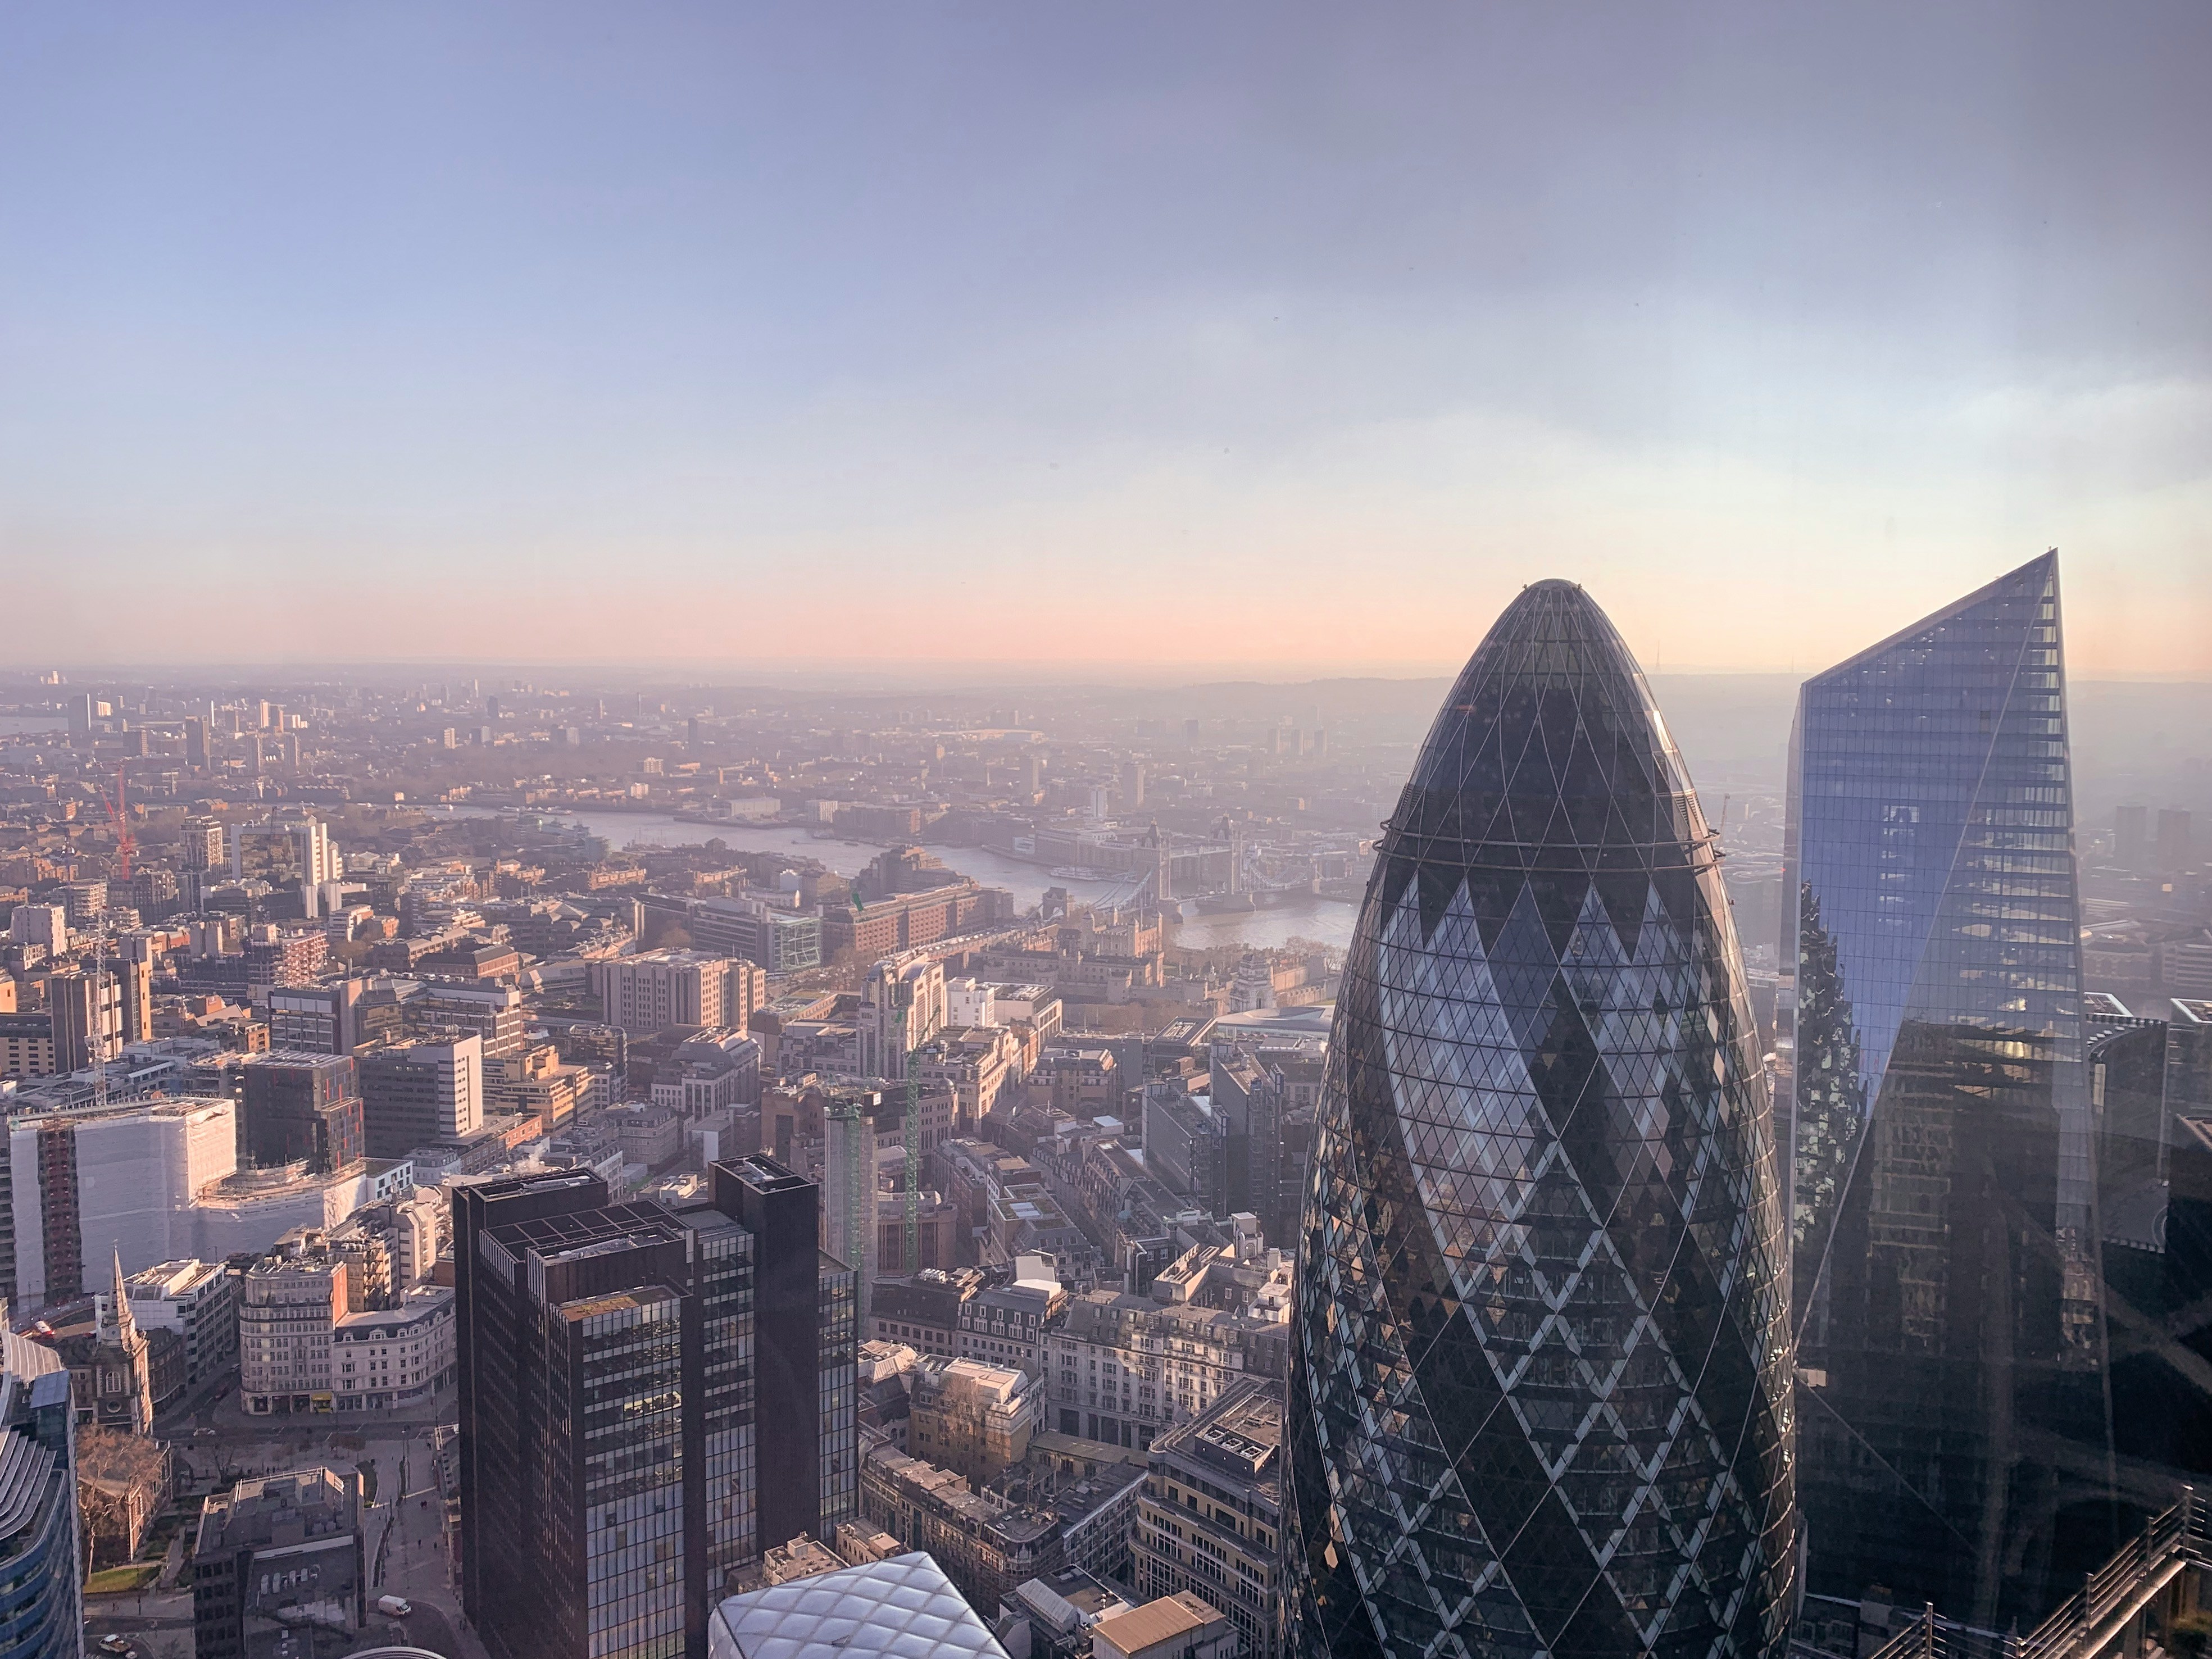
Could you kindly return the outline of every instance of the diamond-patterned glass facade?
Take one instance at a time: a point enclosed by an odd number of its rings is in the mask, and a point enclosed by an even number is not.
[[[1792,1266],[1811,1589],[1853,1601],[1871,1583],[1983,1628],[2031,1627],[2115,1547],[2096,1215],[2095,1127],[2084,1071],[2079,921],[2056,554],[2044,556],[1803,684],[1792,744],[1787,884],[1796,890],[1783,961],[1794,968]]]
[[[1294,1510],[1285,1540],[1303,1651],[1313,1655],[1746,1657],[1783,1652],[1795,1582],[1794,1449],[1784,1220],[1770,1105],[1714,840],[1649,690],[1616,630],[1578,586],[1547,581],[1524,589],[1474,653],[1437,719],[1386,833],[1343,978],[1303,1221],[1289,1413]]]

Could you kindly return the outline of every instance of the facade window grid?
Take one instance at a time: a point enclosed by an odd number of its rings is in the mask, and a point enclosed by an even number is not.
[[[1764,1656],[1784,1643],[1793,1588],[1789,1448],[1794,1427],[1772,1130],[1726,898],[1693,793],[1625,646],[1578,588],[1541,582],[1522,592],[1469,664],[1438,717],[1389,825],[1345,971],[1308,1186],[1288,1409],[1288,1576],[1306,1653],[1342,1655],[1638,1650],[1649,1627],[1713,1656]],[[1214,1522],[1186,1504],[1190,1569],[1224,1582],[1196,1535]]]

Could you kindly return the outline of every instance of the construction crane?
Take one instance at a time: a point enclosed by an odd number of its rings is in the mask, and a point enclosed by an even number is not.
[[[117,849],[112,870],[117,879],[128,882],[131,873],[131,860],[137,846],[127,819],[127,794],[125,767],[119,763],[117,770],[116,788],[112,795],[95,788],[115,831]]]

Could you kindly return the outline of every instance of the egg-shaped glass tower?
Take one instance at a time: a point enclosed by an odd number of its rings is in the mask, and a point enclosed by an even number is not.
[[[1304,1204],[1287,1424],[1291,1452],[1286,1575],[1304,1654],[1747,1659],[1784,1652],[1795,1577],[1794,1434],[1783,1221],[1770,1103],[1715,841],[1648,687],[1617,630],[1577,586],[1551,580],[1524,588],[1474,654],[1436,719],[1381,846],[1338,1000],[1319,1133]]]

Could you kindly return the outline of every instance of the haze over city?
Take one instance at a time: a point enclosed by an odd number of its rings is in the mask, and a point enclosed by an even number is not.
[[[2212,667],[2204,465],[2212,414],[2202,171],[2212,115],[2192,91],[2208,23],[2191,6],[1790,9],[1718,4],[1589,16],[1425,6],[1378,21],[1327,7],[656,9],[649,25],[583,7],[24,10],[0,59],[0,529],[15,609],[47,624],[6,647],[18,664],[283,660],[339,582],[349,659],[510,659],[804,666],[1065,667],[1121,676],[1445,672],[1523,582],[1553,574],[1589,583],[1649,666],[1808,671],[2051,544],[2065,550],[2075,672],[2201,676]]]
[[[2212,1607],[2212,27],[2203,4],[125,4],[0,9],[0,1659],[2209,1659]]]

